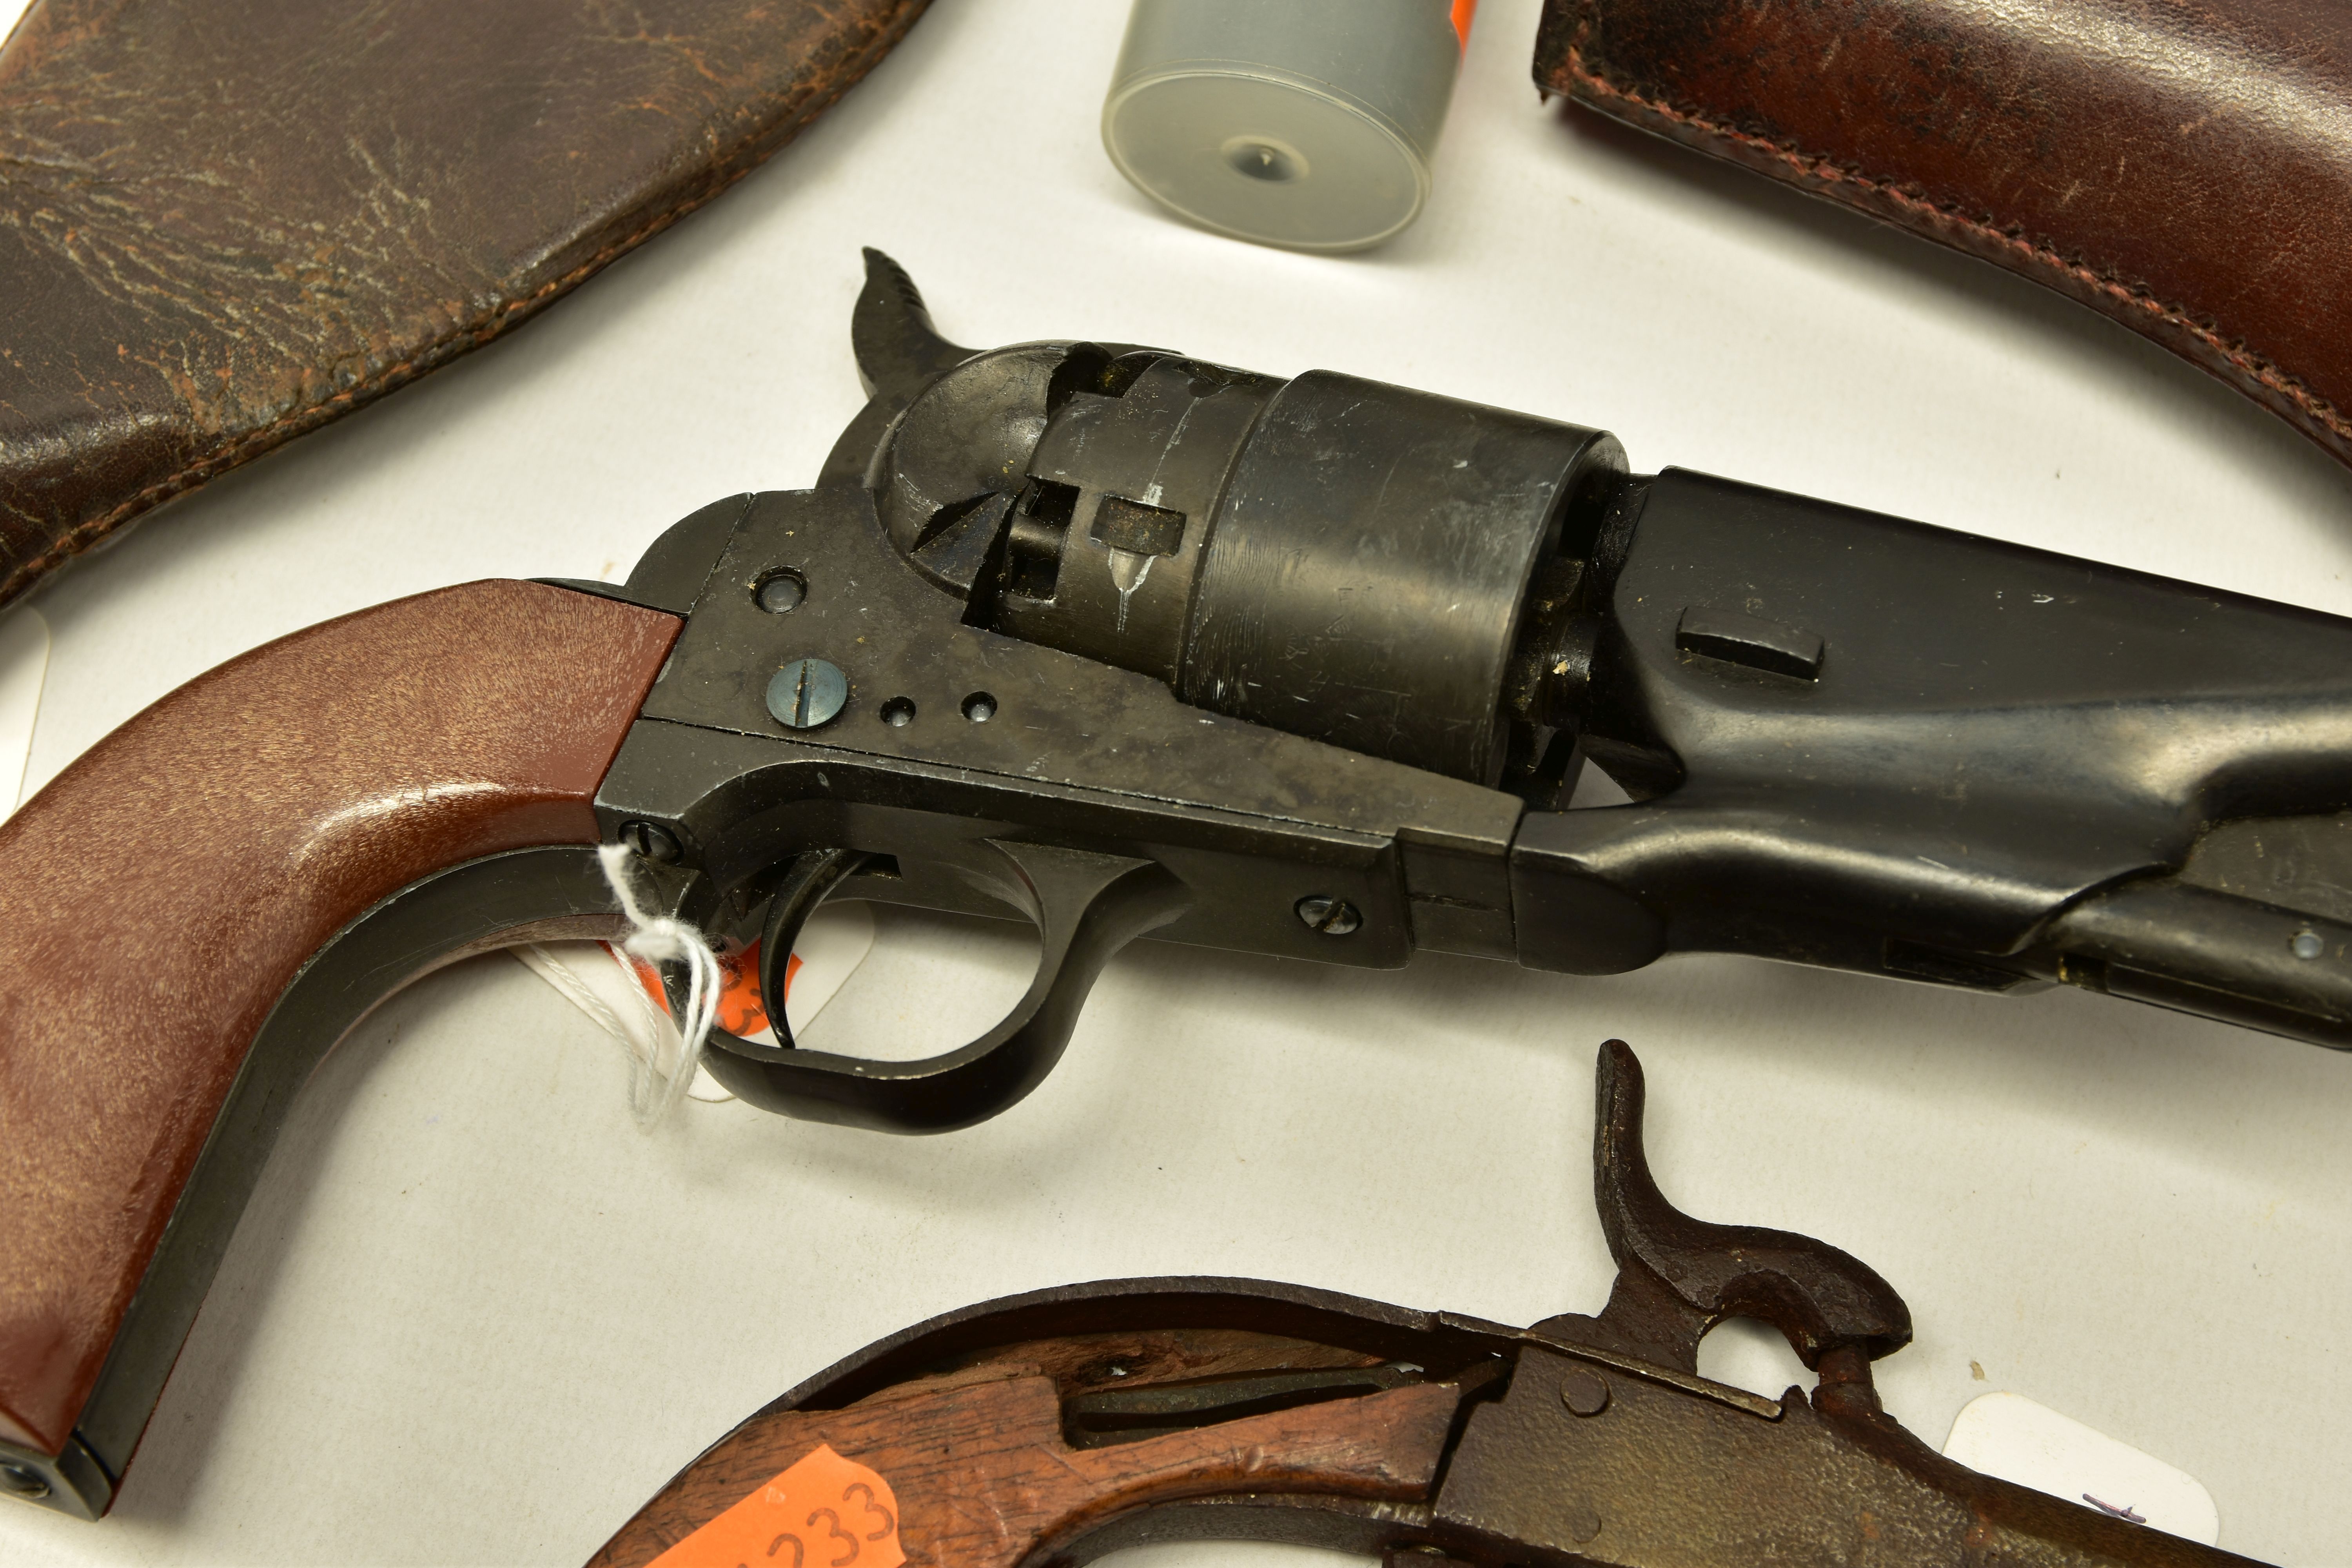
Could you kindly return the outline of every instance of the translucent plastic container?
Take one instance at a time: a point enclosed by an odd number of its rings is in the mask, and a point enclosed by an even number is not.
[[[1413,221],[1432,189],[1431,163],[1452,94],[1475,0],[1136,0],[1101,123],[1110,159],[1133,184],[1173,211],[1207,227],[1249,240],[1307,250],[1339,251],[1377,245]]]

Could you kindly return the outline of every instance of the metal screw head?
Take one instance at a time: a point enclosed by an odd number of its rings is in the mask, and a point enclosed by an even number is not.
[[[806,583],[799,574],[787,570],[775,573],[761,580],[755,591],[755,601],[761,609],[772,615],[784,615],[798,607],[806,595]]]
[[[48,1496],[51,1489],[47,1479],[37,1472],[25,1466],[11,1463],[0,1465],[0,1491],[29,1500],[38,1500]]]
[[[2299,960],[2317,959],[2325,952],[2325,940],[2315,931],[2305,930],[2296,933],[2290,941],[2290,952]]]
[[[784,665],[771,680],[766,692],[767,706],[773,717],[791,729],[810,729],[821,726],[837,716],[845,703],[847,693],[846,677],[835,666],[820,658],[804,658]]]
[[[1343,936],[1356,931],[1361,924],[1361,916],[1349,903],[1326,895],[1310,895],[1298,900],[1294,909],[1298,918],[1310,928],[1328,935]]]
[[[641,858],[662,864],[674,863],[681,858],[682,848],[675,837],[658,826],[639,820],[624,825],[619,833],[620,841]]]
[[[1562,1383],[1560,1392],[1563,1403],[1573,1415],[1583,1417],[1594,1416],[1603,1412],[1611,1401],[1611,1390],[1605,1379],[1592,1370],[1580,1367],[1569,1373]]]

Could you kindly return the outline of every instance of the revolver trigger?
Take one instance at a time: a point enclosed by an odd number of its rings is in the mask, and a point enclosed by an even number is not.
[[[772,1048],[720,1031],[711,1035],[705,1061],[714,1077],[737,1096],[763,1110],[804,1120],[906,1133],[943,1132],[972,1125],[1010,1108],[1043,1081],[1065,1048],[1093,983],[1111,956],[1134,938],[1178,918],[1192,903],[1189,889],[1152,860],[1033,844],[987,840],[1005,860],[1005,876],[975,878],[1037,922],[1040,965],[1026,993],[1007,1016],[980,1039],[956,1050],[918,1061],[887,1062],[800,1049],[793,1043],[782,1003],[786,963],[803,923],[835,886],[867,862],[862,852],[835,849],[810,852],[791,866],[773,898],[762,939],[762,990],[780,1045]]]
[[[1593,1185],[1604,1232],[1620,1271],[1609,1302],[1598,1318],[1569,1313],[1536,1325],[1536,1332],[1633,1354],[1684,1372],[1696,1372],[1697,1344],[1706,1332],[1726,1318],[1748,1316],[1777,1327],[1807,1365],[1822,1371],[1823,1357],[1834,1352],[1860,1352],[1837,1358],[1841,1381],[1867,1381],[1866,1360],[1883,1357],[1910,1342],[1913,1329],[1906,1303],[1880,1275],[1843,1250],[1796,1233],[1701,1221],[1680,1212],[1663,1195],[1651,1173],[1641,1137],[1645,1086],[1638,1058],[1622,1040],[1604,1042],[1598,1061]]]

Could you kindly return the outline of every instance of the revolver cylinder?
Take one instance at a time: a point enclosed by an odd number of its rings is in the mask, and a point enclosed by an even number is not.
[[[1607,433],[1321,371],[1284,382],[1170,355],[1074,345],[1050,368],[1034,345],[979,356],[937,382],[908,408],[875,477],[896,543],[936,583],[967,597],[967,622],[1157,677],[1188,703],[1405,764],[1491,785],[1553,738],[1525,715],[1520,644],[1568,563],[1590,556],[1623,453]],[[962,457],[936,481],[909,481],[947,432],[980,429],[998,444],[988,465]],[[943,497],[963,475],[992,489]]]

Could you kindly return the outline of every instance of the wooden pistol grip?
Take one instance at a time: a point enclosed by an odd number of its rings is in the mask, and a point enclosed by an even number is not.
[[[1461,1395],[1448,1384],[1416,1384],[1100,1447],[1073,1448],[1065,1442],[1055,1383],[1027,1368],[977,1384],[952,1375],[886,1391],[845,1409],[768,1413],[745,1423],[670,1483],[591,1559],[590,1568],[731,1568],[752,1562],[785,1568],[1013,1568],[1045,1548],[1058,1551],[1123,1514],[1185,1500],[1244,1493],[1306,1495],[1399,1504],[1429,1500]]]
[[[355,917],[420,879],[478,858],[532,846],[595,844],[594,794],[682,623],[668,615],[551,586],[489,580],[403,599],[296,633],[222,666],[173,692],[102,740],[0,827],[0,1438],[54,1457],[67,1443],[258,1029],[307,961]]]

